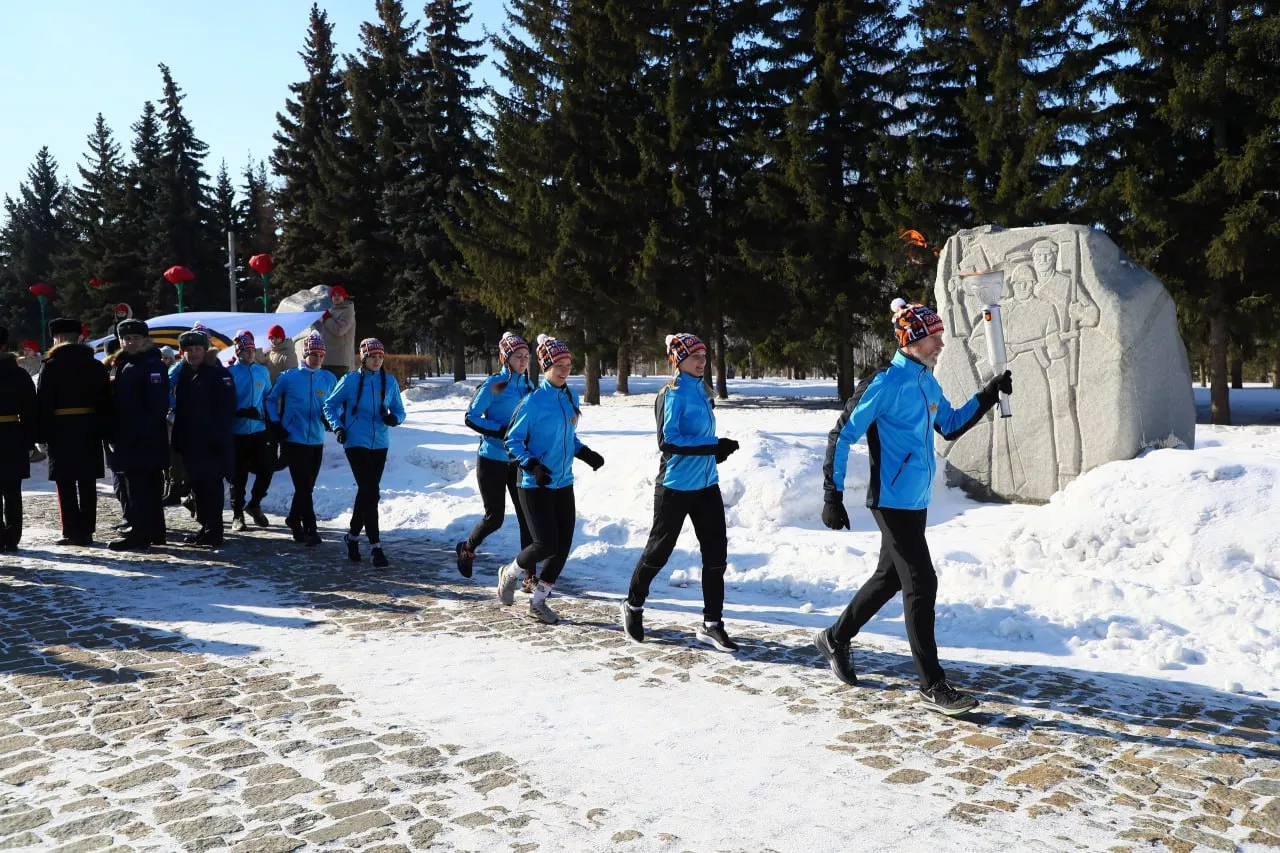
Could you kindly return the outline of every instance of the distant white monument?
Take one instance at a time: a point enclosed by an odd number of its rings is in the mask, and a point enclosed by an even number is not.
[[[954,443],[940,443],[947,462],[948,482],[978,496],[1022,502],[1044,502],[1079,474],[1110,461],[1134,458],[1143,448],[1194,445],[1195,412],[1190,372],[1172,298],[1154,276],[1124,255],[1105,233],[1084,226],[1059,225],[1005,230],[994,225],[961,232],[949,239],[939,258],[935,299],[946,326],[945,347],[935,372],[949,399],[964,399],[991,376],[980,303],[964,274],[1002,270],[1005,287],[1000,301],[1009,370],[1014,374],[1013,417],[986,419]]]

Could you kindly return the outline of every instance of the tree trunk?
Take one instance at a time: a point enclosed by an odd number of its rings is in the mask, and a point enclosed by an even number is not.
[[[852,347],[846,337],[837,347],[837,385],[838,397],[842,403],[849,399],[853,392],[854,369]]]
[[[466,356],[465,337],[463,331],[459,328],[455,333],[453,344],[453,377],[455,382],[461,382],[467,379],[465,358]]]
[[[1243,389],[1243,360],[1240,358],[1233,358],[1230,363],[1231,388],[1236,389]]]
[[[486,350],[484,358],[485,373],[491,375],[495,372],[493,368],[493,355],[491,351]]]
[[[617,375],[616,394],[629,395],[629,377],[631,369],[631,348],[629,344],[623,344],[618,347],[617,358]]]
[[[1217,425],[1231,425],[1229,394],[1228,357],[1229,342],[1228,319],[1226,309],[1219,300],[1214,313],[1210,320],[1210,373],[1211,423]]]
[[[716,326],[715,341],[716,375],[716,389],[718,400],[728,400],[727,379],[727,357],[726,353],[727,345],[726,337],[723,330],[723,321],[719,320]]]
[[[600,405],[600,360],[595,347],[597,336],[594,328],[588,327],[584,332],[585,346],[585,385],[583,397],[583,403],[591,405]]]
[[[1280,389],[1280,345],[1277,345],[1274,358],[1272,381],[1272,389]]]

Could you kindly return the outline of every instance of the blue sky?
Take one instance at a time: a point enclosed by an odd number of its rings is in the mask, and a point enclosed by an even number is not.
[[[160,100],[162,83],[157,63],[166,63],[186,96],[184,107],[199,137],[210,146],[206,166],[212,178],[224,157],[236,178],[249,158],[265,159],[271,151],[276,112],[283,110],[288,84],[305,76],[299,52],[305,38],[311,0],[13,0],[4,3],[0,33],[0,171],[0,195],[14,195],[41,145],[49,145],[64,179],[76,178],[96,113],[102,112],[125,153],[145,100]],[[335,41],[340,54],[356,51],[360,23],[375,17],[374,0],[330,0],[320,3],[335,26]],[[499,29],[505,16],[502,0],[472,0],[471,38]],[[405,0],[410,15],[421,17],[422,0]]]

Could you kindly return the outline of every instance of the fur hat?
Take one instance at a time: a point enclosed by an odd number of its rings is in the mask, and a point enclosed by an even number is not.
[[[267,335],[268,339],[274,338],[283,339],[287,337],[283,329],[280,325],[273,325],[268,330]]]
[[[81,333],[82,325],[80,321],[70,318],[57,318],[49,322],[48,327],[50,336],[74,336],[78,337]]]
[[[127,335],[138,335],[145,336],[149,335],[149,329],[147,325],[144,321],[135,319],[125,319],[116,324],[115,333],[117,338],[122,340]]]
[[[552,367],[556,361],[563,359],[572,359],[572,353],[564,342],[560,340],[545,334],[540,334],[537,338],[537,354],[541,368],[545,371]]]
[[[498,344],[500,361],[504,364],[508,362],[512,355],[522,350],[528,353],[530,349],[529,345],[522,337],[515,333],[509,331],[504,333]]]
[[[901,298],[895,298],[892,303],[894,330],[900,348],[935,334],[941,333],[944,329],[943,321],[934,310],[921,304],[909,304]]]
[[[325,354],[326,350],[325,344],[322,335],[317,331],[313,331],[304,342],[303,347],[303,352],[304,358],[311,353]]]
[[[251,331],[246,330],[241,330],[236,332],[233,338],[233,344],[234,350],[237,355],[241,354],[244,350],[252,347],[256,348],[255,339]]]
[[[198,329],[193,329],[179,334],[178,342],[180,350],[186,350],[192,347],[197,346],[208,349],[209,345],[209,339],[205,332]]]
[[[361,361],[372,355],[381,355],[385,356],[385,348],[383,344],[379,339],[373,338],[366,338],[359,343],[359,352]]]
[[[698,352],[706,352],[706,346],[695,334],[682,332],[668,335],[665,339],[668,355],[672,363],[678,366],[687,358]]]

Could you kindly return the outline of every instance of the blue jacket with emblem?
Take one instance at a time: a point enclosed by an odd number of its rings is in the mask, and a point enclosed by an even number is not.
[[[512,416],[522,399],[534,390],[532,383],[525,374],[512,374],[509,368],[504,367],[499,373],[489,377],[477,388],[466,413],[464,421],[467,426],[482,435],[478,452],[481,457],[502,462],[509,462],[510,458],[503,440]]]
[[[557,387],[544,378],[537,389],[522,399],[514,414],[505,439],[506,450],[522,469],[520,488],[538,488],[535,477],[524,469],[531,460],[536,459],[550,471],[553,480],[546,488],[556,489],[571,486],[573,481],[572,465],[577,452],[586,446],[577,438],[576,430],[580,409],[576,396],[568,386]]]
[[[353,373],[348,371],[338,382],[334,390],[325,400],[323,406],[324,416],[334,429],[343,428],[346,432],[345,447],[359,447],[371,449],[385,449],[389,447],[389,426],[383,422],[382,411],[389,411],[395,418],[397,425],[404,422],[405,412],[396,379],[382,370],[375,374],[360,367]]]
[[[715,454],[718,445],[713,401],[701,379],[682,371],[658,393],[655,404],[658,445],[663,454],[657,482],[669,489],[691,491],[707,488],[719,483]]]
[[[255,418],[236,415],[233,425],[233,434],[238,435],[254,434],[266,430],[265,415],[265,402],[271,388],[270,373],[262,364],[241,362],[238,358],[236,362],[228,368],[234,380],[236,391],[236,411],[252,409],[258,413],[259,417]]]
[[[286,431],[288,442],[307,445],[323,445],[326,427],[323,411],[324,402],[334,389],[338,381],[332,373],[322,368],[313,370],[304,366],[283,371],[267,396],[267,420],[281,423]]]
[[[938,432],[945,440],[954,440],[973,426],[997,401],[981,392],[957,409],[947,401],[934,375],[919,361],[898,350],[890,364],[860,382],[829,436],[824,467],[824,491],[843,493],[849,447],[865,434],[870,458],[870,474],[866,503],[867,507],[918,510],[929,506],[936,467],[933,433]]]

